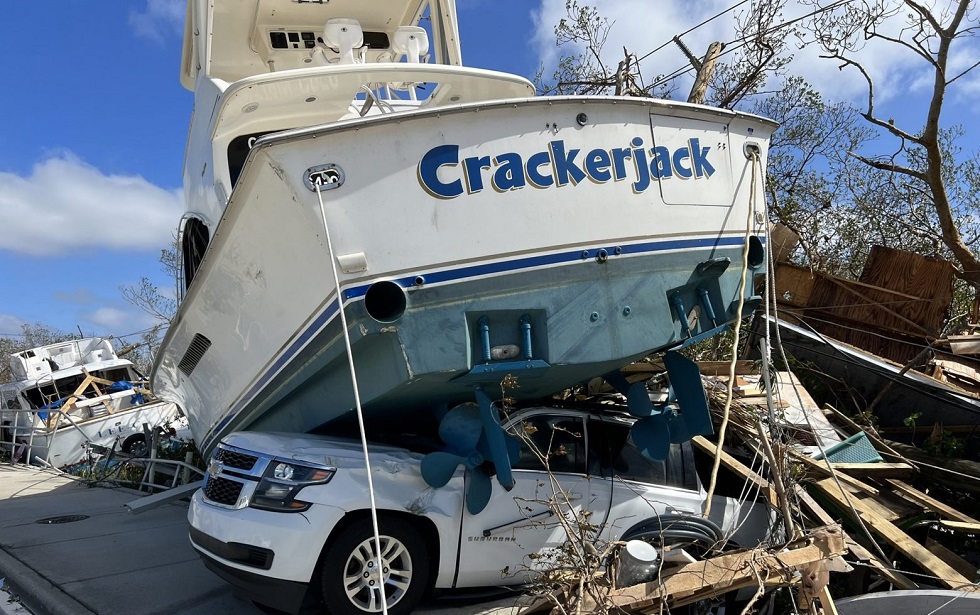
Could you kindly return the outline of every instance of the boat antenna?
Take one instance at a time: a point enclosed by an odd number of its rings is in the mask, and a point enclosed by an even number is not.
[[[370,501],[370,510],[375,542],[375,564],[379,572],[385,570],[380,556],[382,552],[373,480],[367,444],[366,433],[363,415],[352,352],[352,348],[346,316],[344,310],[344,299],[339,278],[321,191],[322,179],[318,177],[314,182],[320,210],[331,267],[335,283],[335,288],[351,378],[362,447],[365,463]],[[386,581],[382,575],[379,590],[383,615],[388,615],[388,608],[385,590]]]

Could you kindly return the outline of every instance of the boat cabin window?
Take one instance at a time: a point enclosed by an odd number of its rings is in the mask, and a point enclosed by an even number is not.
[[[196,218],[189,218],[185,224],[181,236],[181,249],[183,265],[184,283],[185,290],[189,288],[203,259],[209,240],[209,232],[207,226],[200,220]]]

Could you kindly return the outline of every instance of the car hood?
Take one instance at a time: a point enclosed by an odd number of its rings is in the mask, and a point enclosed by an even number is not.
[[[331,467],[342,468],[364,467],[364,456],[361,441],[339,437],[279,432],[236,432],[225,437],[222,442],[230,446],[290,460],[310,462]],[[368,450],[372,466],[388,463],[405,464],[419,464],[423,455],[403,448],[377,443],[369,443]]]

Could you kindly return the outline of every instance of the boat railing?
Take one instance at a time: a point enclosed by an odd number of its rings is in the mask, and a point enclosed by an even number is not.
[[[294,69],[251,76],[229,84],[219,99],[220,111],[213,116],[212,138],[217,140],[262,129],[264,123],[274,126],[286,119],[300,127],[366,115],[371,109],[376,114],[386,114],[405,110],[533,96],[535,92],[534,86],[524,77],[495,71],[450,65],[384,62],[377,63],[333,65]]]
[[[59,427],[70,426],[87,439],[84,432],[67,410],[53,409],[44,411],[32,409],[3,409],[4,422],[0,431],[0,444],[10,455],[10,463],[17,463],[22,460],[26,463],[30,463],[32,459],[53,468],[50,457]],[[45,447],[46,456],[34,458],[35,438],[38,434],[47,440]],[[40,417],[39,412],[47,412],[45,417]],[[7,417],[13,415],[13,421],[9,423]]]

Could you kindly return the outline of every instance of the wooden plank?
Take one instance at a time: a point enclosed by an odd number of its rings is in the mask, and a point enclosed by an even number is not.
[[[739,552],[687,564],[673,571],[662,573],[661,580],[613,591],[610,596],[614,604],[627,611],[656,613],[661,610],[665,601],[672,608],[745,587],[757,586],[760,577],[781,583],[799,567],[847,553],[842,532],[838,526],[817,528],[809,533],[805,541],[785,552],[771,553],[761,549]]]
[[[818,594],[817,598],[819,599],[824,615],[839,615],[830,593],[829,586],[825,585]]]
[[[899,480],[891,479],[887,479],[883,482],[898,493],[917,503],[927,509],[938,513],[946,517],[950,520],[976,524],[980,522],[968,515]]]
[[[831,463],[832,467],[839,472],[843,472],[851,476],[858,478],[889,479],[894,478],[909,478],[914,477],[917,473],[915,468],[911,464],[900,462],[878,462],[876,463]],[[826,470],[826,466],[821,466]]]
[[[941,559],[966,578],[975,578],[977,574],[977,567],[947,548],[945,546],[931,538],[927,538],[925,547],[932,553]]]
[[[721,462],[725,467],[734,472],[739,476],[758,487],[765,494],[768,501],[774,508],[779,509],[779,501],[774,488],[771,483],[747,467],[725,451],[721,449]],[[702,436],[696,436],[691,440],[695,446],[704,452],[713,457],[718,449],[716,445]]]
[[[831,469],[827,467],[827,460],[814,460],[808,456],[791,449],[787,449],[794,460],[802,463],[806,468],[808,475],[827,476],[832,476]],[[837,472],[838,479],[843,483],[858,490],[876,497],[879,493],[878,489],[855,478],[841,472]]]
[[[845,532],[845,541],[850,553],[856,561],[868,564],[877,574],[899,589],[918,589],[918,585],[900,573],[892,570],[875,555],[871,553],[861,545],[855,541]],[[794,489],[799,501],[820,524],[829,525],[836,523],[835,519],[822,507],[814,499],[801,485],[795,484]]]
[[[853,519],[852,505],[866,526],[873,532],[883,538],[891,545],[922,568],[925,572],[936,577],[939,583],[951,589],[958,589],[972,584],[972,580],[965,577],[910,537],[896,526],[877,514],[864,504],[859,498],[849,497],[842,493],[831,479],[825,479],[815,483],[822,493],[829,499],[847,516]]]
[[[941,520],[939,523],[940,526],[954,531],[975,534],[980,534],[980,524],[975,522],[973,523],[957,521],[951,521]]]

